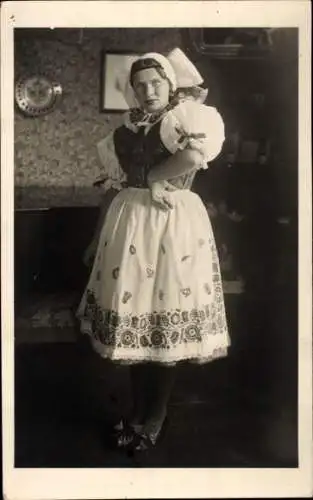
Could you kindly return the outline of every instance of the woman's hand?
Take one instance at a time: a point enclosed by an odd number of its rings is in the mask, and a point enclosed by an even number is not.
[[[149,182],[149,186],[151,193],[152,199],[154,203],[164,210],[168,210],[173,208],[173,205],[170,199],[170,192],[175,191],[176,187],[171,184],[168,181],[164,180],[163,181],[153,182]]]
[[[87,248],[84,253],[83,260],[84,263],[86,267],[90,268],[92,266],[97,250],[98,243],[97,239],[94,238],[91,242]]]

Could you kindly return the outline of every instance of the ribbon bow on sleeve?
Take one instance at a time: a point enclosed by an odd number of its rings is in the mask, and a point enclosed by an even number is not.
[[[196,140],[198,142],[207,137],[205,133],[193,133],[187,132],[184,128],[180,126],[175,126],[175,130],[179,135],[180,136],[177,142],[178,142],[179,146],[179,149],[183,149],[188,146],[193,144],[191,143]]]
[[[198,133],[188,132],[181,126],[176,126],[175,129],[179,136],[177,142],[179,151],[187,148],[193,149],[199,151],[204,157],[204,152],[201,146],[204,140],[208,136],[204,133]],[[203,161],[202,169],[208,169],[207,163]]]

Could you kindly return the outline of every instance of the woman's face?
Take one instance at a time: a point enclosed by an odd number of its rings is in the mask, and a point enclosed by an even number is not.
[[[135,74],[133,80],[133,86],[135,94],[140,106],[145,110],[150,113],[159,111],[166,107],[169,102],[170,85],[168,81],[161,76],[155,68],[148,68],[140,71]]]

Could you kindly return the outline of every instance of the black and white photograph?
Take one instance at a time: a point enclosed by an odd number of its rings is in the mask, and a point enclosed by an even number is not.
[[[3,366],[12,382],[11,390],[3,386],[3,416],[12,410],[7,465],[26,478],[26,471],[64,471],[54,498],[86,498],[87,479],[79,493],[65,495],[72,486],[66,472],[98,474],[105,492],[105,481],[112,481],[112,495],[100,498],[168,498],[173,476],[161,494],[153,485],[157,474],[176,474],[176,493],[185,474],[221,474],[223,484],[235,471],[295,475],[305,464],[306,476],[296,492],[309,494],[309,457],[301,454],[310,447],[311,430],[303,431],[300,410],[306,411],[305,422],[310,422],[311,380],[311,229],[301,210],[312,202],[303,177],[310,187],[309,108],[302,110],[303,57],[310,76],[303,29],[310,29],[308,1],[300,1],[297,8],[283,1],[295,17],[274,20],[272,9],[262,23],[261,6],[258,24],[248,17],[255,4],[271,4],[276,2],[235,2],[247,5],[247,21],[237,25],[231,15],[221,21],[212,6],[234,2],[184,2],[187,12],[195,12],[196,23],[187,14],[183,23],[174,2],[168,2],[172,25],[164,12],[150,26],[148,13],[158,2],[125,2],[105,18],[109,2],[80,2],[76,18],[71,16],[77,2],[37,2],[15,2],[6,16],[7,29],[1,40],[11,46],[2,61],[2,89],[11,91],[2,100],[1,112],[8,136],[3,133],[1,214],[2,234],[2,324]],[[118,478],[138,478],[145,473],[146,484],[142,492],[124,489],[117,493]],[[52,498],[39,480],[23,492],[24,498]],[[144,8],[145,23],[130,24],[131,3],[136,13]],[[302,406],[301,365],[305,364],[308,398]],[[198,490],[195,478],[194,495],[211,497],[210,483]],[[253,493],[251,476],[239,496]],[[15,495],[12,488],[6,498],[22,498],[22,489]],[[26,13],[19,15],[16,4],[21,4]],[[272,497],[281,489],[273,483]],[[264,491],[261,480],[254,492]],[[300,235],[310,239],[301,246]],[[303,91],[309,103],[307,85]],[[229,12],[222,6],[220,16]]]

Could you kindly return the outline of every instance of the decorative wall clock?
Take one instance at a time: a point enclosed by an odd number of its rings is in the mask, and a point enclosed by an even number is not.
[[[62,89],[61,85],[53,82],[43,76],[33,76],[17,81],[15,89],[15,95],[16,103],[21,112],[26,115],[32,117],[40,116],[46,114],[54,109],[58,102],[62,94]]]

